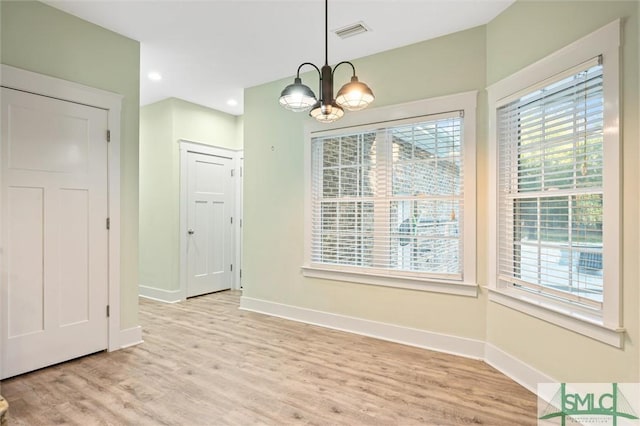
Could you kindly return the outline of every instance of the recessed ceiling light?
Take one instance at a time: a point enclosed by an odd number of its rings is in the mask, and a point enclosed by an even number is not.
[[[230,99],[227,101],[227,105],[232,106],[236,106],[238,105],[238,101],[234,99]]]
[[[155,81],[159,81],[162,80],[162,76],[159,72],[155,72],[155,71],[153,72],[149,72],[147,76],[148,76],[149,80]]]

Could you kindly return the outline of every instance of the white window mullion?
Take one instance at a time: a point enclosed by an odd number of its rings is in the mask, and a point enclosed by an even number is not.
[[[340,264],[343,263],[342,249],[343,233],[342,234],[343,221],[341,213],[344,207],[344,203],[342,191],[343,186],[342,181],[343,171],[342,154],[342,138],[338,138],[338,152],[337,183],[338,200],[342,200],[336,204],[336,242],[335,240],[336,263]]]
[[[392,163],[391,159],[392,155],[390,143],[388,141],[387,131],[383,129],[376,132],[376,173],[377,193],[374,205],[374,246],[373,265],[377,268],[387,269],[390,265],[389,247],[390,243],[389,226],[390,214],[389,193],[392,187]]]

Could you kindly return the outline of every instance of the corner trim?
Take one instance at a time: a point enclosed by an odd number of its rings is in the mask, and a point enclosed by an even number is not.
[[[552,378],[495,346],[489,343],[485,343],[485,350],[484,361],[491,366],[495,368],[534,394],[537,392],[537,385],[540,383],[557,383],[558,381]]]
[[[142,326],[136,326],[127,329],[121,330],[119,338],[120,342],[120,349],[122,349],[137,345],[143,343],[142,334]]]
[[[273,316],[295,321],[366,336],[397,343],[475,359],[484,359],[484,342],[478,340],[433,332],[353,317],[299,307],[258,299],[242,296],[240,303],[240,309]]]

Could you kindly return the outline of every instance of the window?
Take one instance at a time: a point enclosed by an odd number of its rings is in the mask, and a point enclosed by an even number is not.
[[[474,115],[475,97],[475,93],[466,95],[472,106],[461,105],[456,109],[429,113],[415,105],[411,117],[312,133],[310,137],[310,161],[308,269],[349,273],[348,277],[334,274],[330,278],[359,281],[354,275],[377,277],[393,278],[394,284],[432,290],[428,283],[437,283],[437,291],[447,291],[442,285],[469,284],[468,279],[476,280],[470,269],[474,263],[473,259],[465,263],[465,248],[468,243],[475,250],[475,239],[465,229],[475,230],[473,194],[467,198],[467,191],[474,192],[475,159],[471,156],[473,139],[475,120],[467,115]],[[465,184],[465,174],[471,175],[471,191]],[[432,110],[438,102],[429,100]],[[379,280],[378,284],[390,284]]]
[[[602,266],[603,220],[603,106],[602,67],[595,58],[577,72],[571,71],[569,77],[563,77],[539,89],[531,91],[499,108],[497,122],[499,166],[498,191],[499,279],[523,289],[598,309],[602,308],[603,294]]]
[[[495,206],[493,242],[496,258],[492,273],[493,300],[560,324],[616,345],[620,345],[619,320],[619,166],[617,87],[617,53],[616,28],[613,24],[489,88],[490,104],[494,114],[492,124],[494,173],[493,184]],[[603,40],[611,39],[612,49],[602,49]],[[614,332],[596,331],[588,325],[601,326]],[[543,310],[563,314],[565,318],[551,316]],[[576,326],[572,318],[588,323]]]

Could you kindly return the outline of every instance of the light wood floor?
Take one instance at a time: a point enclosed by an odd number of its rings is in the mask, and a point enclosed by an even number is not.
[[[298,424],[321,425],[452,425],[457,424],[536,425],[536,399],[533,394],[482,362],[321,328],[239,310],[239,292],[224,292],[169,305],[141,299],[140,322],[143,327],[144,344],[112,353],[100,353],[3,381],[0,391],[9,402],[9,425],[92,424],[163,425],[279,425]]]

